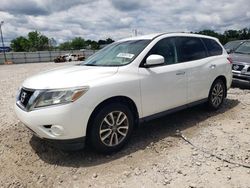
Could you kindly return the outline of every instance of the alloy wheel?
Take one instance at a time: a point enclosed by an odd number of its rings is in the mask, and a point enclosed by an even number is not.
[[[103,144],[110,147],[115,146],[119,144],[124,140],[128,133],[129,127],[129,122],[128,118],[125,113],[124,113],[121,111],[112,111],[103,118],[99,131],[99,135],[101,140]]]
[[[220,84],[222,83],[217,83],[214,87],[212,91],[211,97],[211,101],[214,107],[217,107],[222,103],[224,95],[224,90],[222,85]]]

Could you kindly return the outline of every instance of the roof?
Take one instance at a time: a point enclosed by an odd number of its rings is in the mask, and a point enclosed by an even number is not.
[[[171,36],[187,36],[207,38],[218,40],[217,38],[208,36],[206,35],[197,34],[181,32],[170,32],[172,33],[168,32],[170,33],[157,33],[146,35],[139,36],[127,38],[119,40],[118,42],[133,40],[154,40],[152,39],[162,36],[166,36],[164,37]]]

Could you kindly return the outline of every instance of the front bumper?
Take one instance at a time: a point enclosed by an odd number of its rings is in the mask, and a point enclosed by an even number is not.
[[[236,62],[232,64],[232,68],[233,78],[234,80],[238,79],[236,80],[250,81],[250,65],[248,63]]]
[[[240,72],[233,71],[233,79],[243,80],[246,81],[250,81],[250,74],[244,74]]]
[[[50,144],[55,147],[59,149],[61,149],[67,151],[71,151],[80,150],[84,148],[85,147],[86,137],[83,137],[79,138],[63,140],[56,140],[46,139],[42,139],[44,140],[49,144]]]
[[[88,119],[88,115],[84,116],[83,114],[88,114],[85,110],[79,109],[79,105],[74,105],[70,104],[60,105],[51,107],[43,108],[31,111],[28,112],[22,109],[15,103],[15,111],[18,118],[37,136],[43,139],[54,140],[54,141],[61,140],[68,140],[85,137]]]

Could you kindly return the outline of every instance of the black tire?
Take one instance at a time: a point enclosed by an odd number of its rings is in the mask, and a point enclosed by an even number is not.
[[[134,127],[134,119],[130,109],[124,104],[116,103],[112,103],[102,108],[98,111],[93,119],[90,129],[89,136],[90,143],[93,149],[101,153],[110,153],[115,152],[121,149],[128,141],[130,137]],[[106,138],[104,138],[108,135],[111,135]],[[117,124],[121,122],[120,126]],[[125,118],[125,120],[122,119]],[[112,119],[113,116],[113,121]],[[126,134],[124,135],[121,134]]]
[[[223,103],[226,96],[226,87],[224,83],[221,79],[216,79],[218,80],[215,80],[210,89],[209,95],[208,97],[208,101],[207,103],[210,110],[218,110],[221,106]]]
[[[73,60],[69,59],[69,63],[70,62]]]

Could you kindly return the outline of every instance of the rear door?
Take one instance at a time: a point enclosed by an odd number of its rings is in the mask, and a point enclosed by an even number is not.
[[[206,48],[204,44],[200,38],[196,37],[178,37],[177,39],[176,37],[176,42],[178,58],[178,62],[184,66],[185,64],[187,76],[187,102],[190,103],[207,97],[209,88],[210,88],[211,79],[210,68],[211,65],[209,59],[207,59],[208,54],[207,53]]]

